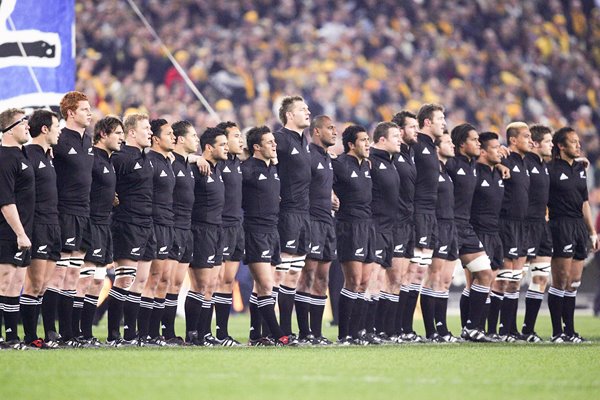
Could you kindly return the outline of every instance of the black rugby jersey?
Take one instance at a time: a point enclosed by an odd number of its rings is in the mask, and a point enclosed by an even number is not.
[[[455,218],[455,197],[454,199],[455,187],[453,181],[445,165],[440,162],[440,171],[438,179],[438,187],[436,209],[436,217],[438,220],[451,221]]]
[[[221,168],[218,163],[214,165],[209,162],[210,166],[210,174],[204,177],[199,171],[198,167],[195,163],[192,168],[195,179],[194,198],[195,198],[192,211],[192,224],[201,224],[222,225],[222,216],[225,199],[225,186],[221,174]]]
[[[59,224],[58,213],[58,197],[56,181],[56,173],[54,168],[52,159],[49,154],[49,151],[45,151],[42,147],[36,144],[26,145],[27,157],[32,165],[35,176],[35,212],[34,216],[36,223],[45,224]]]
[[[26,156],[26,150],[18,147],[10,147],[0,146],[0,189],[0,207],[11,204],[15,204],[19,215],[20,221],[30,241],[32,238],[33,225],[35,209],[35,174],[31,163]],[[5,219],[2,213],[0,213],[0,241],[11,242],[16,242],[16,235]]]
[[[526,161],[518,153],[512,152],[509,156],[502,160],[502,164],[510,169],[511,178],[504,181],[505,189],[500,215],[504,218],[514,220],[524,220],[528,210],[529,194],[530,179]]]
[[[418,141],[413,146],[415,163],[417,174],[415,185],[414,212],[422,214],[435,214],[437,199],[437,191],[439,172],[439,160],[437,156],[435,144],[430,137],[422,133],[418,133]]]
[[[449,159],[446,164],[446,168],[454,184],[454,207],[455,219],[458,225],[463,224],[469,224],[471,208],[473,196],[477,183],[476,159],[470,159],[462,154],[458,154],[453,158]]]
[[[153,167],[150,160],[143,151],[133,146],[123,145],[120,151],[113,153],[111,158],[117,177],[116,192],[119,199],[119,204],[115,209],[113,215],[113,219],[118,221],[127,222],[142,226],[152,226],[153,198]]]
[[[400,205],[400,198],[398,194],[400,191],[400,179],[393,160],[396,157],[385,151],[371,147],[369,159],[371,160],[372,196],[371,208],[373,219],[377,227],[381,230],[387,231],[392,230],[398,220]]]
[[[372,184],[370,173],[369,161],[363,160],[360,164],[357,158],[347,154],[343,154],[332,160],[334,178],[333,189],[340,201],[340,206],[336,216],[339,221],[351,222],[371,220]]]
[[[57,177],[58,205],[59,212],[65,214],[81,216],[89,216],[90,210],[90,191],[92,179],[93,157],[91,138],[85,134],[83,136],[79,133],[65,127],[62,130],[57,143],[53,148],[53,161]]]
[[[324,148],[313,143],[309,144],[311,160],[311,182],[309,188],[309,200],[310,204],[309,211],[311,218],[322,222],[329,223],[333,223],[332,210],[333,168],[331,158]]]
[[[110,216],[113,206],[117,180],[115,170],[106,151],[97,147],[93,147],[94,159],[94,163],[92,173],[92,182],[90,194],[90,217],[93,223],[97,225],[106,225],[110,223]]]
[[[277,231],[278,218],[279,214],[279,205],[280,181],[276,166],[267,163],[254,157],[251,157],[241,164],[241,168],[243,177],[242,186],[242,206],[244,213],[244,231],[253,232],[271,233]]]
[[[191,225],[191,217],[194,200],[194,191],[195,183],[194,174],[191,166],[183,156],[173,151],[175,158],[172,166],[176,181],[173,194],[174,227],[182,229],[190,229]]]
[[[414,158],[414,151],[412,147],[402,143],[401,148],[401,153],[394,157],[394,164],[400,178],[399,207],[399,222],[403,223],[411,219],[414,213],[414,206],[415,186],[417,174]]]
[[[501,207],[504,194],[504,183],[501,172],[496,168],[490,167],[480,163],[476,163],[477,177],[477,182],[472,202],[470,222],[476,232],[493,234],[499,232],[498,224]]]
[[[155,151],[150,150],[147,155],[153,165],[153,223],[166,226],[174,226],[173,196],[173,191],[175,186],[176,180],[170,159]]]
[[[277,167],[281,183],[281,201],[280,208],[282,212],[303,213],[307,213],[309,209],[309,189],[311,178],[311,163],[310,152],[308,142],[305,134],[301,134],[283,127],[274,134],[277,145],[277,156],[278,162]]]
[[[222,217],[224,227],[234,226],[239,224],[243,221],[242,200],[242,177],[241,164],[239,158],[235,155],[229,154],[227,160],[219,164],[222,171],[222,176],[225,186],[225,204]]]
[[[546,163],[536,154],[532,152],[528,152],[525,157],[526,163],[529,171],[530,179],[529,201],[526,219],[532,221],[545,221],[546,209],[548,201],[550,181],[549,172]]]
[[[581,162],[574,161],[572,165],[564,160],[554,160],[548,164],[550,180],[550,185],[548,206],[550,219],[569,218],[583,218],[582,206],[584,202],[588,200],[587,177],[585,169]]]

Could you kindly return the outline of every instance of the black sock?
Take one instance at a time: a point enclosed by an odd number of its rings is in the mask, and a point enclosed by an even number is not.
[[[162,319],[162,334],[166,339],[170,339],[176,337],[175,330],[175,321],[177,312],[178,302],[178,293],[167,293],[165,300],[165,307]]]
[[[89,339],[93,337],[92,329],[93,321],[98,301],[98,296],[86,295],[84,299],[83,309],[81,315],[81,330],[82,334],[85,339]]]
[[[301,338],[305,337],[311,333],[310,329],[309,320],[310,306],[311,298],[309,293],[303,292],[296,292],[294,299],[299,332],[298,334]]]
[[[486,300],[489,294],[490,289],[491,288],[475,284],[472,284],[470,289],[469,298],[469,315],[466,326],[469,329],[477,329],[480,323],[483,313]]]
[[[517,316],[518,312],[519,298],[520,292],[518,291],[514,293],[516,293],[515,300],[512,305],[512,315],[511,320],[512,322],[510,328],[510,334],[518,336],[519,335],[519,331],[517,327]]]
[[[412,284],[409,286],[409,290],[403,315],[403,333],[409,333],[414,332],[413,323],[414,315],[419,295],[420,289],[420,285],[416,284]]]
[[[278,339],[285,335],[283,331],[280,327],[277,321],[274,309],[275,300],[270,296],[259,296],[257,299],[259,312],[260,312],[262,319],[266,321],[272,334],[274,338]],[[281,296],[281,290],[280,293]]]
[[[391,305],[391,302],[389,298],[390,294],[382,291],[380,294],[379,299],[378,305],[376,310],[375,321],[375,331],[378,333],[385,333],[386,329],[387,321]]]
[[[349,290],[345,288],[342,288],[340,293],[338,311],[339,318],[338,333],[338,338],[342,339],[350,335],[350,320],[357,298],[357,293]]]
[[[271,337],[272,335],[271,331],[270,330],[268,322],[261,317],[260,319],[261,323],[261,331],[262,337]],[[280,289],[279,287],[273,287],[272,290],[271,296],[274,300],[275,304],[279,303],[278,302],[279,293]],[[260,316],[260,311],[259,314]]]
[[[486,299],[480,319],[479,323],[477,325],[477,329],[483,332],[485,331],[485,326],[487,319],[487,315],[488,315],[491,303],[490,296],[488,295]]]
[[[518,301],[518,293],[514,292],[505,292],[500,314],[500,318],[499,335],[507,335],[511,334],[511,328],[513,323],[514,311],[514,303]]]
[[[388,308],[384,322],[384,328],[383,332],[384,332],[389,336],[393,336],[396,332],[396,326],[397,314],[399,302],[399,296],[397,295],[388,293],[387,296],[388,304]]]
[[[461,327],[465,327],[469,318],[470,293],[470,289],[465,287],[462,292],[459,303],[461,323]]]
[[[362,292],[358,292],[356,301],[355,305],[350,316],[350,324],[349,322],[350,335],[355,339],[359,337],[359,333],[364,327],[364,315],[366,314],[366,310],[368,306],[368,302],[365,298],[365,294]]]
[[[156,298],[155,296],[153,305],[152,312],[150,316],[149,323],[148,335],[152,338],[156,338],[160,336],[160,330],[162,317],[164,313],[165,307],[165,298]]]
[[[552,335],[554,337],[563,334],[562,324],[563,308],[564,297],[565,291],[560,289],[555,288],[551,286],[548,292],[548,307],[550,312],[553,332]]]
[[[257,340],[262,337],[261,328],[262,324],[262,320],[259,309],[258,310],[257,294],[253,292],[250,297],[249,301],[250,321],[250,327],[249,336],[250,340]]]
[[[52,331],[57,332],[55,323],[56,319],[57,308],[59,296],[59,290],[54,288],[49,287],[45,291],[43,295],[41,310],[42,316],[45,335],[46,341],[48,338],[48,332]]]
[[[318,338],[323,336],[322,331],[322,327],[323,317],[325,306],[327,300],[327,296],[311,295],[310,315],[310,330],[314,336]]]
[[[84,297],[74,297],[73,301],[72,318],[72,332],[74,337],[78,337],[82,335],[80,325],[81,319],[81,315],[83,310],[84,304]]]
[[[37,297],[28,295],[22,294],[19,301],[20,306],[20,310],[24,334],[24,342],[29,343],[38,338],[37,333],[37,327],[36,310],[38,302]]]
[[[535,330],[535,326],[540,307],[543,301],[544,293],[543,293],[529,289],[526,294],[526,309],[525,313],[524,322],[522,326],[522,334],[532,334]]]
[[[128,294],[123,308],[124,322],[124,331],[123,338],[126,340],[132,340],[137,338],[137,321],[140,308],[141,297],[141,293],[128,292]]]
[[[294,300],[296,289],[280,285],[279,289],[278,300],[280,320],[280,327],[286,336],[292,334],[292,315],[294,304]]]
[[[436,332],[435,323],[435,299],[433,296],[433,290],[427,287],[423,287],[421,291],[420,298],[420,302],[426,336],[428,339]]]
[[[377,333],[375,326],[375,322],[379,305],[379,296],[371,296],[371,300],[367,300],[367,307],[365,311],[365,328],[367,333]]]
[[[198,325],[198,329],[199,337],[203,337],[211,333],[211,327],[213,312],[213,304],[212,299],[208,300],[205,299],[203,302],[202,307],[199,324]]]
[[[232,293],[214,293],[213,296],[214,306],[216,317],[216,335],[219,340],[222,340],[229,336],[228,329],[228,322],[231,309],[232,305]]]
[[[73,306],[74,297],[76,294],[76,290],[61,290],[59,297],[58,306],[58,310],[59,330],[60,334],[64,340],[68,340],[73,338],[72,322]]]
[[[113,286],[110,290],[107,301],[109,302],[107,307],[108,319],[108,333],[107,340],[110,341],[120,338],[120,326],[123,315],[123,311],[125,300],[127,297],[127,290]]]
[[[187,294],[185,301],[185,312],[186,334],[186,340],[190,339],[189,338],[187,333],[196,331],[202,310],[202,306],[204,297],[203,294],[189,290]]]
[[[145,297],[141,297],[137,319],[138,334],[139,338],[146,339],[149,335],[149,330],[150,318],[153,311],[154,302],[154,298]]]
[[[575,332],[574,321],[574,315],[576,303],[576,299],[577,291],[576,290],[572,291],[565,291],[563,302],[562,314],[562,318],[564,325],[564,334],[570,337],[574,336]]]
[[[487,334],[497,334],[499,316],[503,301],[504,297],[504,294],[493,290],[490,294],[490,307],[488,312],[487,321]]]
[[[409,287],[402,284],[398,297],[398,303],[396,313],[395,329],[394,334],[399,335],[403,333],[404,321],[404,316],[406,312],[409,295]]]
[[[0,337],[2,337],[2,330],[3,324],[4,318],[3,320],[4,306],[4,296],[0,296]]]
[[[18,328],[19,312],[19,296],[14,297],[4,296],[4,316],[6,339],[7,342],[13,340],[19,340],[17,328]]]
[[[437,333],[441,336],[445,336],[450,333],[447,326],[447,309],[449,293],[448,291],[433,291],[434,299],[434,312],[436,325],[436,329]]]

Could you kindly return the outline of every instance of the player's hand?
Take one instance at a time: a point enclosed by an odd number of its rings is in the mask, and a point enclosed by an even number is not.
[[[500,154],[502,158],[508,158],[511,152],[509,148],[503,145],[501,145],[499,151]]]
[[[581,162],[586,170],[590,167],[591,164],[588,158],[584,157],[579,157],[574,160],[576,161]]]
[[[334,211],[338,211],[340,206],[340,202],[338,197],[337,196],[333,191],[332,194],[332,210]]]
[[[117,207],[120,203],[118,196],[117,192],[116,194],[115,192],[115,196],[113,200],[113,207]]]
[[[194,155],[190,155],[188,158],[188,162],[192,164],[196,164],[202,176],[208,176],[210,173],[210,165],[202,156]]]
[[[594,233],[590,235],[591,244],[591,248],[593,252],[597,252],[600,248],[600,245],[599,241],[598,236],[594,231]]]
[[[498,164],[494,167],[497,168],[501,173],[501,175],[503,180],[510,179],[511,177],[510,173],[510,169],[504,165],[500,164]]]
[[[326,152],[328,153],[331,159],[335,159],[339,156],[337,154],[331,151]]]
[[[26,234],[22,233],[23,234],[17,235],[17,245],[19,250],[25,250],[30,249],[32,245],[30,240]]]

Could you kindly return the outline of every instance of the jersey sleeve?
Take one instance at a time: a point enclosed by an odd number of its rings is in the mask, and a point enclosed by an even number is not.
[[[19,169],[18,160],[14,159],[5,159],[0,161],[0,207],[10,204],[15,204],[16,200],[14,195],[16,179]]]

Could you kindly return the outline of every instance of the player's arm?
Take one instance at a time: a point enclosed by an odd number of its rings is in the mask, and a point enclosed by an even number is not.
[[[591,208],[588,201],[584,201],[582,208],[583,218],[589,234],[592,245],[592,249],[595,253],[599,248],[599,244],[598,237],[594,225],[592,215]]]
[[[27,249],[31,247],[31,242],[26,234],[20,219],[16,205],[13,203],[11,204],[6,204],[1,207],[1,211],[4,218],[8,224],[17,236],[17,244],[19,249]]]
[[[201,175],[203,176],[207,176],[209,175],[211,171],[210,164],[205,160],[203,156],[196,155],[192,154],[193,155],[188,156],[188,162],[191,164],[196,164]]]

